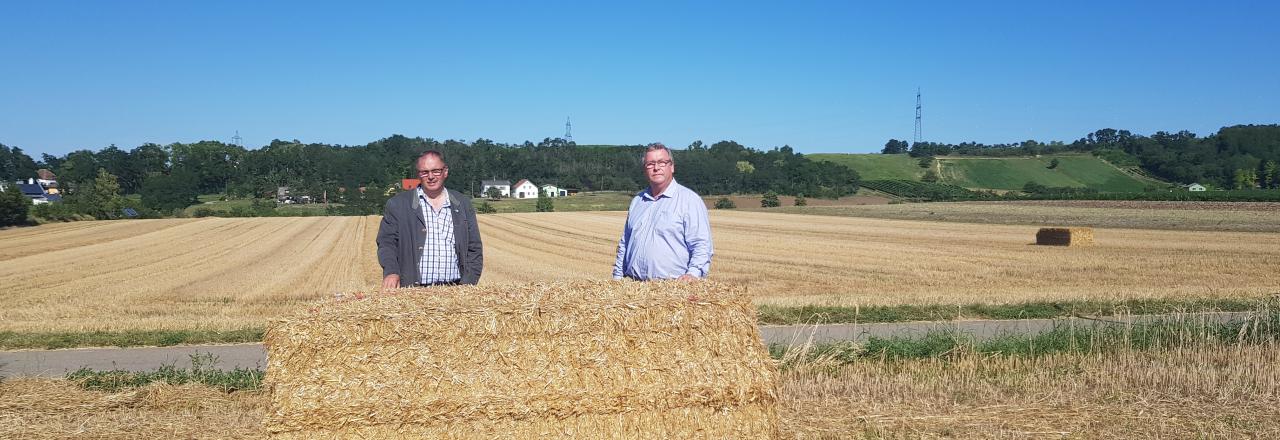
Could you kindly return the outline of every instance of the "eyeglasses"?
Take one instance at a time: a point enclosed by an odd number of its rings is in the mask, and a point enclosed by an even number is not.
[[[644,168],[664,168],[669,166],[673,163],[672,160],[660,160],[658,161],[654,161],[644,162]]]
[[[443,175],[449,168],[439,168],[441,169],[422,170],[417,173],[421,177],[425,177],[429,175],[438,177]]]

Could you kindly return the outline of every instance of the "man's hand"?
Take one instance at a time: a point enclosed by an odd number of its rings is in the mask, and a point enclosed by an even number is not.
[[[688,274],[684,274],[677,279],[680,281],[691,282],[698,281],[701,279],[699,278]]]
[[[383,290],[390,289],[400,288],[400,276],[397,274],[391,274],[384,277],[382,286]]]

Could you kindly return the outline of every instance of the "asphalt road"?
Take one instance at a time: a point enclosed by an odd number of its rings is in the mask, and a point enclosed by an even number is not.
[[[0,377],[29,376],[61,377],[80,368],[100,370],[152,371],[167,364],[189,369],[196,358],[208,359],[210,354],[216,362],[208,367],[230,370],[235,368],[262,369],[266,368],[267,352],[260,343],[248,344],[123,348],[89,348],[54,350],[0,351]],[[1087,327],[1130,324],[1169,317],[1162,315],[1118,317],[1017,320],[997,320],[823,325],[761,326],[761,334],[766,344],[797,345],[838,341],[864,341],[871,337],[918,337],[933,332],[951,332],[982,340],[1009,334],[1037,334],[1064,325]],[[1246,319],[1253,314],[1244,313],[1209,313],[1192,315],[1180,315],[1181,319],[1203,320],[1207,323],[1224,323]]]

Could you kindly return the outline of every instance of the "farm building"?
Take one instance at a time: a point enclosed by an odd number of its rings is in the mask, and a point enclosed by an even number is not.
[[[525,179],[521,179],[516,185],[511,188],[512,197],[521,199],[526,198],[537,198],[539,189],[535,184]]]
[[[1206,191],[1206,187],[1197,183],[1193,183],[1188,185],[1187,184],[1186,188],[1188,191],[1197,192],[1201,192]]]
[[[563,197],[567,195],[567,190],[561,189],[554,185],[546,184],[548,185],[542,185],[541,191],[549,197]]]
[[[483,180],[481,183],[481,195],[487,194],[490,188],[496,188],[499,190],[502,197],[511,197],[511,188],[510,181],[506,180]]]

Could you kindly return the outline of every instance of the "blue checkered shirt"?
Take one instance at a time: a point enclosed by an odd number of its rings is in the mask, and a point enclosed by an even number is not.
[[[452,220],[451,205],[447,195],[439,211],[434,210],[422,189],[418,187],[417,192],[421,206],[423,218],[425,222],[425,236],[422,254],[419,264],[419,283],[426,284],[457,281],[461,278],[455,244],[454,225]]]

